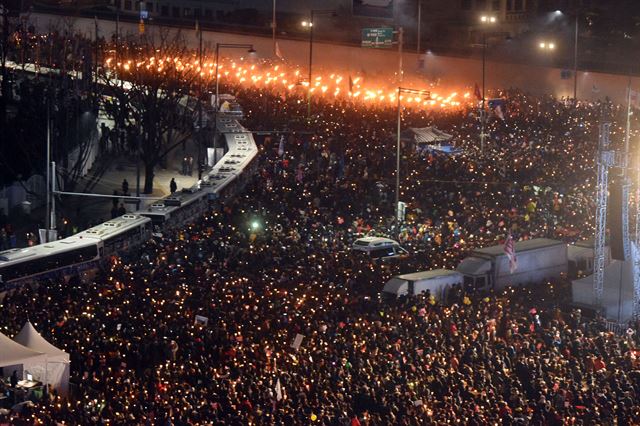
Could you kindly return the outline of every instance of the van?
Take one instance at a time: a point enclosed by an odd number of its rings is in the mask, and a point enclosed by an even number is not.
[[[417,272],[408,274],[398,275],[390,279],[385,285],[382,292],[394,296],[413,296],[427,291],[438,300],[443,300],[448,289],[452,286],[457,284],[462,285],[464,277],[460,272],[444,269],[436,269],[436,270]]]
[[[364,237],[358,239],[353,243],[352,248],[353,251],[363,253],[374,259],[390,258],[397,257],[403,257],[409,254],[397,241],[388,238],[380,237]]]

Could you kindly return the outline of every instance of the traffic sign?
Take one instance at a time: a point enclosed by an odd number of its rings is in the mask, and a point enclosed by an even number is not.
[[[393,42],[393,35],[394,31],[393,28],[362,28],[362,47],[381,48],[387,48],[392,46]]]

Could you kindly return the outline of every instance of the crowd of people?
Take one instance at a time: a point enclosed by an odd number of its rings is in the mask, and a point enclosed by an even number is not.
[[[258,172],[237,197],[225,201],[184,228],[157,235],[137,252],[113,259],[94,276],[52,280],[7,294],[0,304],[0,331],[12,337],[28,319],[55,345],[71,354],[71,396],[67,400],[53,391],[33,407],[0,415],[0,421],[18,424],[298,425],[407,425],[430,424],[483,425],[637,424],[640,420],[637,336],[632,332],[621,335],[606,332],[599,318],[590,318],[561,304],[569,299],[569,282],[556,280],[530,287],[481,292],[454,287],[443,301],[427,295],[388,301],[379,294],[390,275],[439,267],[453,268],[469,249],[499,243],[510,233],[516,239],[551,237],[569,241],[592,236],[597,123],[604,106],[618,127],[619,110],[607,102],[571,105],[549,97],[534,97],[514,90],[503,93],[510,106],[503,120],[492,117],[484,153],[477,144],[479,126],[473,108],[404,111],[404,127],[434,125],[451,134],[462,153],[454,156],[435,152],[417,155],[409,139],[402,144],[401,199],[409,204],[404,222],[393,220],[394,136],[396,111],[392,107],[313,99],[311,122],[295,119],[306,114],[305,98],[238,86],[234,90],[247,115],[245,126],[254,130],[282,128],[284,132],[259,140]],[[363,234],[385,234],[401,240],[413,255],[401,264],[378,263],[350,252],[350,243]]]

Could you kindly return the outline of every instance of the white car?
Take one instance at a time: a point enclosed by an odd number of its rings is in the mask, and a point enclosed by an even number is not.
[[[358,239],[353,243],[352,248],[353,251],[365,253],[374,259],[393,257],[399,257],[408,255],[408,251],[401,247],[397,241],[383,237],[364,237]]]

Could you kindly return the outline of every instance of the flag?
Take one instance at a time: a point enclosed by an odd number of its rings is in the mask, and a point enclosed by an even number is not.
[[[284,58],[280,49],[278,42],[276,42],[275,47],[275,53],[278,59],[283,60],[284,60]]]
[[[475,85],[474,93],[478,101],[482,101],[482,95],[479,87],[477,83]]]
[[[283,156],[285,151],[285,148],[284,135],[281,135],[279,143],[278,154],[279,156]]]
[[[349,82],[349,92],[353,92],[353,89],[354,83],[352,78],[349,74],[348,84]]]
[[[506,111],[506,100],[502,98],[497,98],[493,99],[489,99],[487,102],[489,109],[494,112],[494,113],[499,119],[504,120],[504,114]]]
[[[278,377],[275,388],[276,394],[276,399],[277,401],[281,401],[283,398],[282,387],[280,381]]]
[[[510,273],[513,274],[517,269],[517,259],[515,249],[515,244],[511,234],[509,234],[504,244],[503,249],[509,260]]]

